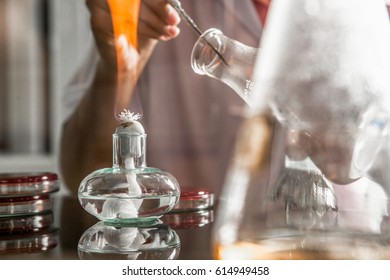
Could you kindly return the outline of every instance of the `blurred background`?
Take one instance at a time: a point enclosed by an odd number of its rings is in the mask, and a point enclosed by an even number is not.
[[[0,172],[45,171],[58,172],[58,165],[57,152],[59,144],[60,125],[62,117],[61,106],[62,92],[68,81],[86,56],[88,48],[81,43],[85,41],[85,36],[93,36],[89,33],[83,34],[84,28],[78,28],[84,24],[89,24],[84,0],[0,0],[0,138]],[[390,5],[390,0],[385,1]]]
[[[60,104],[63,89],[85,56],[87,46],[82,46],[80,38],[91,35],[82,33],[78,27],[82,24],[88,24],[88,17],[84,0],[0,0],[0,143],[0,172],[45,171],[58,172],[58,163],[57,154],[62,113]]]

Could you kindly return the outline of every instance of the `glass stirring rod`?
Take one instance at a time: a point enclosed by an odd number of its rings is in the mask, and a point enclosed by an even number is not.
[[[182,7],[180,1],[178,0],[169,0],[169,4],[178,12],[180,16],[191,28],[198,36],[201,36],[203,32],[202,32],[193,20],[186,12]],[[218,49],[214,47],[211,43],[204,38],[205,41],[218,56],[226,65],[228,65],[227,61],[225,59],[222,55],[218,50]]]

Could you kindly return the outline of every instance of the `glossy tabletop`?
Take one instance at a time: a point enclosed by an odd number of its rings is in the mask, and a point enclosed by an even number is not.
[[[151,230],[147,230],[143,227],[139,229],[134,227],[122,229],[115,227],[104,228],[100,230],[93,230],[99,226],[99,221],[84,210],[76,197],[54,195],[52,211],[46,211],[38,215],[31,215],[24,217],[0,218],[0,259],[23,260],[28,259],[49,260],[53,259],[57,260],[92,259],[188,259],[193,260],[212,259],[211,233],[214,217],[213,209],[197,211],[184,211],[167,214],[161,218],[161,222]],[[77,249],[82,236],[90,238],[86,241],[89,247],[94,246],[99,246],[100,250],[86,254]],[[167,235],[176,239],[178,246],[167,246]],[[126,255],[126,251],[137,251],[141,251]],[[161,229],[162,234],[155,234]],[[100,243],[104,243],[102,248]]]

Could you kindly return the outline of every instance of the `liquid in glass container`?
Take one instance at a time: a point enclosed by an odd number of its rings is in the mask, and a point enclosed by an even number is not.
[[[143,126],[136,120],[140,117],[126,110],[121,116],[121,121],[113,135],[113,166],[110,168],[105,168],[97,170],[88,175],[81,183],[79,188],[78,195],[79,200],[82,206],[86,211],[109,224],[143,224],[153,223],[164,214],[170,211],[178,202],[180,195],[180,187],[175,177],[169,173],[157,168],[147,167],[145,162],[146,140],[146,136]]]
[[[176,259],[180,252],[180,240],[178,235],[167,225],[158,220],[153,224],[144,226],[140,225],[122,226],[111,226],[101,221],[84,232],[79,241],[78,246],[78,252],[80,259],[115,259],[138,260],[165,260]]]

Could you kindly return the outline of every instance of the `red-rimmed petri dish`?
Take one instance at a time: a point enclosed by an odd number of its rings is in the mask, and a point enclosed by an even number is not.
[[[58,177],[56,173],[44,172],[39,173],[0,173],[0,197],[32,196],[37,195],[51,193],[58,191],[60,187],[60,182]]]
[[[47,251],[54,248],[58,245],[59,241],[59,230],[55,228],[48,228],[38,232],[16,234],[6,235],[1,236],[0,241],[0,255],[5,254],[16,254],[35,253]]]
[[[174,213],[169,213],[163,216],[161,219],[164,223],[168,225],[173,229],[188,229],[199,228],[211,223],[214,221],[214,212],[211,208],[207,210],[189,211],[178,212]]]
[[[16,216],[29,215],[41,213],[52,209],[53,203],[52,197],[48,193],[43,195],[39,195],[20,197],[0,197],[0,217],[9,217]]]
[[[214,205],[214,194],[206,189],[198,188],[200,189],[190,189],[181,192],[179,201],[176,205],[171,212],[188,211],[197,211],[205,209],[211,209]]]
[[[48,228],[52,225],[54,220],[52,211],[47,211],[40,214],[32,215],[28,215],[12,217],[0,217],[0,239],[2,239],[1,236],[11,234],[24,233],[33,232],[37,232]]]
[[[30,215],[41,213],[51,210],[53,206],[53,200],[51,194],[58,191],[60,187],[60,182],[57,174],[48,172],[42,172],[40,173],[0,173],[0,217],[8,217]]]

